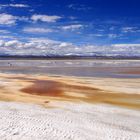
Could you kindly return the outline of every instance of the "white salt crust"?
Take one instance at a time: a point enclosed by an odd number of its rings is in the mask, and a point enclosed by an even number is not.
[[[36,105],[20,103],[4,102],[0,102],[0,140],[140,140],[140,111],[116,107],[108,105],[101,105],[97,104],[95,105],[83,103],[80,104],[72,103],[57,102],[54,104],[60,107],[56,108],[44,108],[40,106]]]

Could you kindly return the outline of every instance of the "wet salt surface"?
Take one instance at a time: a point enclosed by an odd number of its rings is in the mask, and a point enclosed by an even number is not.
[[[47,74],[60,75],[73,76],[92,77],[105,77],[124,78],[140,78],[140,60],[94,60],[88,59],[90,60],[0,60],[0,72],[9,73],[15,73],[32,74],[30,73],[37,74]],[[134,72],[135,70],[139,71],[135,73]],[[132,71],[133,73],[130,72]]]

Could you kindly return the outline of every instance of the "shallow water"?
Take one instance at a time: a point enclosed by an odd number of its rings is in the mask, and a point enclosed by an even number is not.
[[[90,60],[0,60],[0,72],[5,73],[15,73],[32,74],[30,73],[37,74],[48,74],[59,75],[87,77],[106,77],[125,78],[140,78],[140,60],[94,60],[88,59]]]

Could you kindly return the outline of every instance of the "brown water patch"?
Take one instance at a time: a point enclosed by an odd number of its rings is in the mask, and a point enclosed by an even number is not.
[[[62,84],[58,82],[49,80],[44,80],[46,81],[42,80],[38,80],[34,82],[34,84],[28,87],[21,90],[21,91],[26,93],[38,95],[45,96],[52,96],[56,97],[61,95],[62,93],[62,89],[61,91]]]
[[[140,69],[136,70],[133,70],[131,71],[129,70],[121,73],[126,74],[140,74]]]
[[[86,86],[82,85],[76,85],[66,84],[64,83],[51,80],[38,80],[32,83],[34,84],[30,86],[22,89],[21,91],[29,94],[43,96],[49,96],[56,99],[58,98],[64,100],[69,101],[67,100],[76,101],[82,101],[92,103],[105,103],[115,105],[123,106],[131,108],[136,108],[140,109],[140,95],[136,94],[132,94],[116,93],[111,92],[96,88]],[[73,93],[77,96],[72,96],[74,95],[71,93]],[[65,94],[68,92],[70,94]],[[85,96],[81,96],[81,94],[83,95]]]
[[[60,82],[59,82],[52,80],[36,80],[36,81],[32,83],[34,84],[30,86],[22,89],[21,91],[24,92],[31,94],[46,96],[55,96],[53,97],[60,96],[64,96],[64,92],[66,91],[71,92],[78,92],[87,93],[95,91],[98,91],[99,89],[91,87],[80,85],[73,85],[67,84]]]

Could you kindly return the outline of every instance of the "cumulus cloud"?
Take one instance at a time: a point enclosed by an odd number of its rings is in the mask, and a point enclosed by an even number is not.
[[[73,55],[92,56],[94,55],[103,56],[115,56],[119,55],[124,56],[140,56],[140,44],[115,44],[107,46],[88,45],[80,46],[75,45],[71,43],[56,41],[45,38],[30,38],[27,42],[23,42],[16,39],[15,40],[7,41],[0,39],[0,54],[7,55],[37,55],[39,56],[58,55],[64,56]]]
[[[22,17],[11,15],[12,14],[3,13],[1,14],[0,15],[0,25],[13,25],[18,21],[25,21],[25,22],[29,21],[29,18],[28,17],[20,16]]]
[[[42,15],[34,14],[33,16],[32,14],[31,20],[33,20],[35,22],[39,21],[46,22],[55,22],[60,19],[62,18],[62,17],[54,15],[53,16],[47,15]]]
[[[2,40],[0,40],[0,52],[1,54],[10,55],[39,55],[43,56],[52,55],[66,55],[71,52],[74,51],[75,47],[67,42],[65,45],[61,42],[59,42],[47,39],[43,39],[39,40],[37,38],[33,38],[26,42],[21,42],[17,40],[8,41],[6,42]]]
[[[23,31],[29,33],[46,33],[53,32],[53,30],[52,29],[42,28],[38,28],[26,27],[28,28],[24,28]]]
[[[74,24],[76,25],[72,25],[62,26],[63,31],[64,30],[72,30],[72,31],[80,29],[84,27],[83,25],[79,24]]]
[[[59,16],[55,16],[41,15],[36,15],[36,14],[31,16],[29,19],[29,17],[21,16],[16,16],[9,14],[5,13],[1,13],[0,16],[0,25],[13,25],[18,21],[22,21],[29,22],[30,20],[30,19],[35,22],[39,21],[46,22],[55,22],[60,19],[62,18]],[[52,31],[50,29],[49,28],[48,32]],[[40,32],[42,31],[43,32],[42,28]]]
[[[9,14],[3,13],[1,14],[0,15],[0,24],[3,25],[11,25],[16,23],[16,21],[17,17]]]

